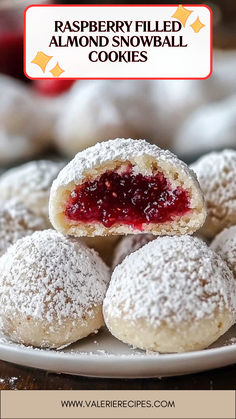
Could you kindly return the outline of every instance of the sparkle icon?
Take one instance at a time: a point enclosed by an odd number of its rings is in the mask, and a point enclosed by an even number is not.
[[[194,31],[196,33],[197,33],[205,26],[200,20],[198,16],[194,23],[190,25]]]
[[[173,15],[170,17],[175,18],[181,22],[184,28],[188,18],[192,12],[192,11],[185,8],[181,5],[179,5],[177,9]]]
[[[49,61],[51,60],[52,56],[49,56],[47,55],[41,51],[39,51],[36,55],[34,59],[30,62],[39,66],[44,73],[45,71],[46,67]]]
[[[58,78],[64,71],[60,66],[58,62],[57,62],[56,66],[51,70],[50,71],[53,76],[54,77]]]

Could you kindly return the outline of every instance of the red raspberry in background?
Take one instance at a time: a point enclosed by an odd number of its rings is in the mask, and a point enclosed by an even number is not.
[[[52,96],[57,96],[69,90],[74,83],[74,80],[68,80],[53,79],[49,80],[37,80],[33,82],[33,86],[35,91],[39,94],[45,96],[54,97]]]

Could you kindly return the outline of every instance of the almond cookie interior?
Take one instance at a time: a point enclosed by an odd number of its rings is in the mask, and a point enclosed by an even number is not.
[[[52,187],[49,207],[50,219],[54,227],[63,233],[78,236],[91,236],[150,232],[156,235],[167,235],[192,233],[201,227],[205,219],[205,210],[203,196],[195,176],[191,170],[173,154],[143,140],[117,139],[100,143],[77,154],[73,160],[60,172]]]

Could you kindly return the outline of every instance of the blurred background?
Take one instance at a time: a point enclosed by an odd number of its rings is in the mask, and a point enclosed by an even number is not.
[[[78,81],[48,80],[30,81],[23,75],[23,11],[28,4],[50,3],[50,1],[0,0],[0,83],[1,87],[0,104],[0,170],[26,161],[51,156],[57,156],[69,159],[77,152],[99,141],[120,137],[144,138],[164,148],[169,148],[187,162],[191,162],[201,155],[209,151],[227,147],[236,148],[236,1],[230,0],[205,2],[213,9],[213,33],[214,55],[213,75],[206,80],[167,81],[163,80],[151,81]],[[71,4],[82,4],[83,2],[63,0],[56,3]],[[162,0],[160,3],[176,4],[176,2]],[[94,4],[101,2],[84,2]],[[148,4],[159,4],[157,1]]]

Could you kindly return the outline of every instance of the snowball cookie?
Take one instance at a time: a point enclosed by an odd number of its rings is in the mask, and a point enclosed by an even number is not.
[[[136,235],[129,235],[123,238],[118,244],[115,249],[112,262],[112,267],[113,269],[125,259],[125,257],[142,247],[149,242],[155,239],[157,237],[151,234],[138,234]]]
[[[217,149],[221,149],[227,147],[235,146],[236,142],[236,95],[218,102],[208,104],[201,107],[194,112],[184,121],[176,135],[173,148],[177,154],[184,155],[198,155],[205,152]]]
[[[207,154],[195,162],[191,167],[195,172],[197,176],[205,198],[207,207],[207,218],[201,232],[206,238],[213,238],[217,233],[230,226],[236,224],[236,184],[235,180],[236,174],[236,151],[228,149],[221,152],[214,152]]]
[[[155,110],[150,100],[151,92],[151,83],[148,81],[109,81],[87,81],[76,83],[70,91],[64,104],[61,108],[61,115],[58,120],[55,130],[55,139],[57,147],[67,156],[72,157],[78,152],[101,141],[111,138],[126,137],[140,138],[141,137],[156,138],[156,119]]]
[[[236,50],[217,50],[215,49],[213,53],[213,66],[214,70],[212,76],[203,82],[206,83],[206,89],[210,100],[219,100],[236,93],[236,79],[235,75],[236,61]]]
[[[191,233],[200,228],[205,219],[205,210],[203,196],[195,176],[191,170],[173,154],[143,140],[117,139],[97,144],[79,153],[75,157],[59,174],[52,186],[49,205],[50,220],[55,229],[65,234],[76,236],[98,236],[119,235],[132,233],[149,232],[158,235]]]
[[[2,332],[14,342],[40,347],[57,348],[70,344],[92,333],[103,325],[102,305],[109,279],[109,270],[99,257],[96,252],[86,246],[81,242],[71,238],[65,237],[53,230],[45,230],[19,240],[8,249],[7,253],[0,258],[0,321]]]
[[[30,162],[12,169],[10,169],[0,176],[0,201],[5,201],[11,199],[18,201],[38,215],[44,217],[49,225],[48,212],[48,202],[51,185],[64,165],[64,163],[44,160]]]
[[[43,99],[39,98],[31,92],[30,88],[23,83],[6,76],[0,74],[0,89],[1,93],[0,104],[0,165],[7,165],[20,160],[31,158],[43,150],[48,143],[51,121],[50,113],[45,108]]]
[[[39,230],[43,230],[47,228],[47,224],[44,218],[36,215],[30,210],[19,203],[18,203],[13,200],[1,203],[0,210],[0,256],[5,253],[8,247],[19,239],[26,236],[31,234],[35,231]]]
[[[235,279],[236,279],[236,226],[232,226],[229,228],[225,229],[215,237],[210,247],[218,253],[225,261],[228,265],[231,270],[233,271]]]
[[[156,136],[160,143],[172,148],[173,139],[174,139],[176,131],[191,112],[208,101],[205,91],[205,87],[203,81],[191,80],[156,80],[151,82],[152,84],[152,92],[150,98],[152,105],[155,110],[156,132]]]
[[[115,337],[126,343],[142,349],[163,352],[183,352],[204,349],[226,332],[234,324],[235,318],[236,303],[235,282],[232,273],[224,261],[202,241],[196,238],[187,236],[164,237],[156,239],[130,255],[119,265],[115,269],[104,301],[103,310],[105,322],[108,328]]]

